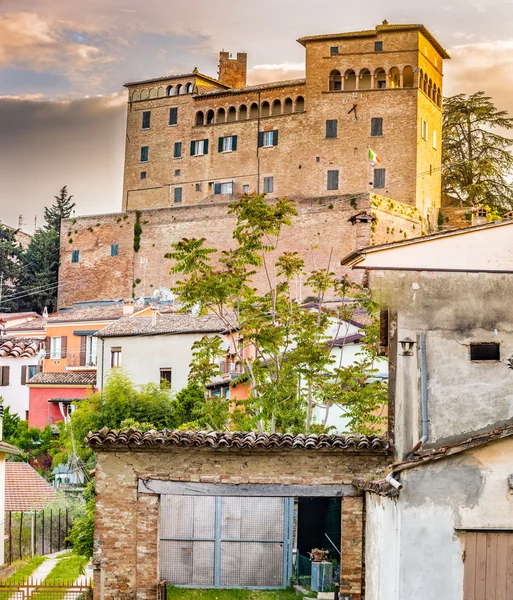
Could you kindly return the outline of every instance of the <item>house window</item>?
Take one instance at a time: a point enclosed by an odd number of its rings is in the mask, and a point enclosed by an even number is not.
[[[147,146],[143,146],[142,148],[141,146],[140,158],[140,162],[148,162],[149,158],[149,147]]]
[[[330,56],[334,56],[339,54],[339,47],[337,46],[331,46],[330,49]]]
[[[385,181],[386,169],[380,168],[378,169],[374,169],[374,186],[373,184],[374,189],[380,189],[385,188]]]
[[[175,203],[179,203],[182,202],[182,187],[177,187],[175,188],[174,189],[174,201]]]
[[[426,120],[421,119],[421,138],[427,141],[428,139],[428,124]]]
[[[71,262],[74,263],[78,263],[79,261],[79,250],[73,250],[72,253]]]
[[[176,169],[174,173],[174,174],[176,177],[181,175],[181,171],[180,169]]]
[[[140,179],[142,180],[146,180],[147,176],[147,172],[146,171],[142,171],[140,174]]]
[[[51,337],[50,348],[50,359],[59,359],[65,357],[65,342],[63,345],[63,341],[67,338],[63,337]]]
[[[115,243],[117,244],[111,244],[111,256],[113,257],[118,256],[119,252],[119,244]]]
[[[150,129],[151,115],[151,111],[143,111],[142,114],[142,129]]]
[[[0,386],[7,386],[9,385],[10,373],[10,367],[8,366],[4,366],[0,367]]]
[[[173,108],[170,108],[169,123],[170,127],[178,124],[178,108],[176,107],[171,107]]]
[[[375,137],[376,136],[382,136],[383,134],[383,118],[371,118],[371,136]]]
[[[121,347],[114,347],[112,348],[111,349],[111,357],[110,364],[111,368],[115,368],[120,366],[121,364]]]
[[[328,170],[327,175],[327,189],[330,190],[338,190],[339,188],[339,170]]]
[[[249,185],[245,184],[242,187],[242,193],[245,195],[249,194]]]
[[[331,120],[326,120],[326,138],[337,138],[337,128],[338,122],[335,118]]]
[[[208,139],[203,139],[205,140],[201,140],[191,141],[190,152],[191,156],[199,156],[208,154]]]
[[[172,370],[171,368],[161,368],[160,371],[160,379],[161,387],[166,388],[171,388]]]
[[[433,132],[433,149],[437,150],[437,133],[435,129]]]
[[[98,338],[94,336],[87,336],[86,339],[85,365],[90,366],[96,366],[97,362],[97,344]]]
[[[197,183],[196,182],[195,187],[196,192],[200,192],[202,188],[201,185],[201,183]]]
[[[496,343],[483,343],[479,344],[470,344],[470,361],[500,361],[500,344]]]
[[[259,147],[267,147],[274,146],[278,145],[278,130],[271,130],[273,131],[259,132],[259,138],[258,143]]]
[[[174,150],[173,157],[176,158],[181,158],[182,156],[182,142],[175,142],[174,145]]]
[[[273,177],[264,177],[264,190],[263,188],[264,193],[272,193],[273,191]]]
[[[214,186],[214,194],[218,195],[221,194],[233,194],[233,182],[229,182],[225,183],[216,183]]]
[[[24,365],[21,369],[21,385],[26,385],[27,381],[36,375],[38,369],[37,365]]]
[[[382,52],[383,50],[383,41],[377,41],[375,42],[374,43],[374,51],[377,52]]]
[[[218,152],[231,152],[237,150],[237,137],[235,134],[234,136],[220,137],[218,139]]]

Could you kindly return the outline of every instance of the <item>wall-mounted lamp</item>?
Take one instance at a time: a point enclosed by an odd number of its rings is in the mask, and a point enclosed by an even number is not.
[[[412,356],[413,354],[413,348],[416,342],[409,337],[407,337],[400,341],[403,356]]]

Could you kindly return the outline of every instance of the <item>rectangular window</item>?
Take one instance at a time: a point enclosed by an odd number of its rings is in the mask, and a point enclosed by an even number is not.
[[[62,339],[61,337],[52,337],[51,339],[50,354],[50,358],[53,359],[60,359],[61,357]]]
[[[435,129],[433,132],[433,149],[437,150],[437,133]]]
[[[196,182],[195,187],[196,192],[200,192],[202,188],[201,183],[197,183]]]
[[[175,142],[174,145],[174,150],[173,157],[176,158],[181,158],[182,156],[182,142]]]
[[[428,124],[425,120],[421,119],[421,138],[427,141],[428,139]]]
[[[334,56],[339,54],[339,47],[337,46],[331,46],[330,49],[330,56]]]
[[[171,368],[161,368],[160,371],[160,379],[161,387],[166,388],[171,388],[172,370]]]
[[[28,369],[27,380],[29,380],[33,377],[38,373],[38,366],[36,365],[30,365],[26,368]]]
[[[111,359],[110,364],[111,368],[119,367],[121,364],[121,347],[115,347],[111,348]]]
[[[191,145],[190,152],[191,156],[199,156],[208,154],[208,139],[201,140],[191,141]]]
[[[470,361],[500,361],[500,344],[496,343],[484,343],[480,344],[470,344]]]
[[[10,381],[10,367],[8,366],[3,366],[1,367],[0,368],[0,386],[8,386]]]
[[[142,148],[141,146],[140,158],[140,162],[148,162],[149,158],[149,147],[147,146],[143,146]]]
[[[226,194],[233,194],[233,182],[228,182],[224,183],[215,183],[214,186],[214,193],[215,195]]]
[[[151,111],[143,111],[142,114],[142,129],[150,129],[151,115]]]
[[[327,189],[330,190],[338,190],[339,188],[339,170],[328,170],[327,175]]]
[[[140,174],[140,178],[141,180],[145,180],[147,177],[147,173],[146,171],[142,171]]]
[[[118,256],[119,250],[119,246],[116,242],[116,244],[111,244],[111,256],[114,257]]]
[[[237,136],[228,136],[224,137],[218,137],[218,152],[231,152],[237,150]]]
[[[176,177],[181,175],[181,171],[180,169],[176,169],[174,173],[174,174]]]
[[[178,123],[178,108],[173,106],[170,110],[169,121],[169,125],[177,125]]]
[[[386,169],[380,168],[376,168],[378,169],[374,169],[374,178],[373,185],[374,189],[380,189],[385,188],[385,181]]]
[[[78,263],[79,261],[79,250],[73,250],[72,253],[71,262],[74,263]]]
[[[175,188],[174,189],[174,201],[175,203],[179,203],[182,202],[182,187],[177,187]]]
[[[248,195],[249,193],[249,185],[245,184],[242,187],[242,191],[243,195]]]
[[[267,147],[274,146],[278,145],[278,130],[271,130],[273,131],[259,132],[259,138],[258,143],[259,147]]]
[[[97,362],[97,344],[98,338],[94,336],[86,336],[86,347],[85,366],[96,366]]]
[[[383,134],[383,118],[371,118],[371,136],[375,137],[376,136],[382,136]]]
[[[326,138],[337,138],[337,128],[338,122],[335,118],[331,120],[326,120]]]
[[[264,193],[272,193],[273,191],[273,177],[264,177],[264,190],[263,188]]]
[[[383,50],[383,41],[376,41],[374,44],[374,51],[377,52],[382,52]]]

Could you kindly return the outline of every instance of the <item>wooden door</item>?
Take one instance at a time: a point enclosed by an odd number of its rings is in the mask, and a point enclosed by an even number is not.
[[[464,600],[513,600],[513,532],[466,532],[465,537]]]

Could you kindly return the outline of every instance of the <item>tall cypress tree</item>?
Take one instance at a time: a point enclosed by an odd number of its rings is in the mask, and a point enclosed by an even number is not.
[[[58,196],[54,196],[56,203],[49,208],[47,206],[44,210],[44,218],[47,224],[46,227],[47,230],[53,228],[60,234],[60,228],[61,220],[69,217],[76,203],[72,202],[73,195],[69,195],[67,189],[66,185],[61,188]]]
[[[21,245],[16,239],[17,230],[0,225],[0,280],[1,284],[0,293],[0,312],[9,312],[17,309],[16,299],[12,300],[18,290],[19,282],[23,274],[23,265],[22,260],[23,250]]]

